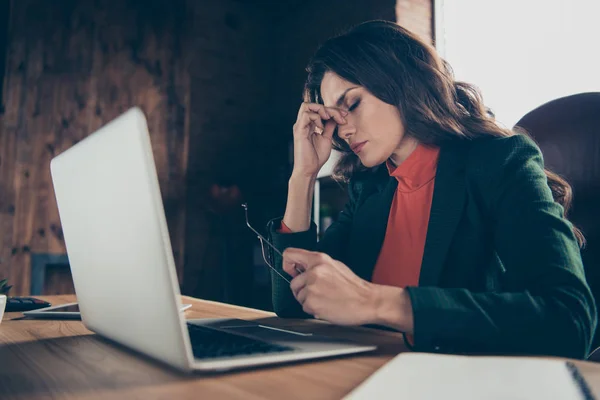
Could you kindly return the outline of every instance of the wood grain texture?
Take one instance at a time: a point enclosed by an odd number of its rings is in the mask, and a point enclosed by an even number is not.
[[[91,333],[79,321],[23,320],[20,313],[6,314],[0,330],[0,398],[5,399],[131,399],[135,398],[154,399],[214,399],[316,399],[340,399],[397,354],[406,350],[400,334],[366,328],[342,328],[316,321],[278,319],[272,313],[185,297],[182,302],[194,304],[186,313],[187,319],[218,317],[257,319],[273,326],[286,327],[307,332],[313,332],[379,346],[378,350],[370,354],[263,368],[233,373],[213,375],[192,374],[184,375]],[[596,395],[600,394],[600,364],[575,361]],[[52,296],[43,298],[55,305],[75,301],[74,296]]]
[[[6,111],[0,120],[0,276],[8,278],[14,286],[12,294],[28,294],[30,287],[30,266],[32,253],[62,254],[66,252],[49,169],[50,160],[129,108],[138,105],[147,116],[179,277],[182,277],[185,219],[185,182],[187,159],[189,91],[185,45],[188,26],[185,0],[119,1],[99,0],[95,1],[67,0],[58,3],[41,0],[23,0],[13,2],[10,24],[5,86]]]

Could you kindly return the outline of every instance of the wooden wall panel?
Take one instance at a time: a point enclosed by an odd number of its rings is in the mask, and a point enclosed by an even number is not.
[[[187,162],[187,137],[186,122],[189,109],[189,87],[184,49],[187,43],[186,4],[182,1],[155,1],[147,3],[132,0],[109,7],[105,6],[97,13],[96,22],[98,26],[95,35],[93,84],[92,92],[96,95],[92,103],[93,114],[93,127],[120,114],[133,105],[141,107],[147,117],[160,183],[178,271],[181,280],[184,249],[185,203],[185,174]]]
[[[49,171],[50,160],[107,122],[133,106],[140,106],[147,116],[178,272],[181,278],[185,242],[183,238],[185,226],[185,181],[187,160],[189,83],[185,50],[187,22],[186,4],[184,0],[131,0],[116,2],[108,0],[63,0],[59,3],[40,0],[20,0],[13,3],[10,25],[6,83],[6,111],[0,121],[0,224],[1,252],[0,275],[7,277],[14,286],[13,294],[27,294],[30,288],[30,253],[66,253]]]
[[[6,127],[4,123],[5,117],[0,117],[0,277],[4,277],[12,281],[12,274],[11,261],[13,249],[13,225],[15,209],[14,205],[15,201],[15,192],[13,184],[14,179],[13,170],[16,148],[16,134],[14,128]]]
[[[23,119],[19,111],[25,106],[26,98],[25,94],[26,70],[24,62],[28,49],[24,40],[14,44],[9,43],[6,70],[4,91],[6,100],[4,113],[1,120],[2,124],[0,142],[2,146],[2,151],[0,179],[0,194],[2,239],[3,267],[0,273],[10,281],[17,288],[23,284],[28,278],[28,271],[24,271],[14,265],[25,264],[29,261],[28,256],[23,254],[22,249],[15,240],[15,232],[19,230],[17,222],[23,219],[22,214],[18,216],[16,204],[22,199],[18,192],[21,180],[16,176],[19,163],[18,150],[18,136],[23,127]],[[25,15],[20,15],[9,21],[10,26],[21,26],[25,21]],[[13,293],[18,290],[13,287]]]

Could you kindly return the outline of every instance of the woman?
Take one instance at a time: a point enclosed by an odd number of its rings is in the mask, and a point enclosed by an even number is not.
[[[274,309],[282,317],[314,317],[343,325],[379,324],[404,332],[416,350],[442,352],[543,354],[579,358],[587,356],[597,317],[594,300],[586,282],[579,249],[583,236],[565,217],[570,198],[570,186],[557,176],[544,170],[541,152],[531,139],[499,126],[484,106],[476,88],[455,81],[449,67],[439,58],[434,49],[406,30],[390,22],[374,21],[359,25],[347,33],[324,43],[310,62],[303,103],[294,126],[294,160],[285,215],[269,223],[269,236],[284,256],[275,258],[276,266],[292,276],[291,285],[274,273],[272,277]],[[315,176],[329,157],[332,146],[343,153],[334,175],[348,183],[349,202],[319,243],[310,216]]]

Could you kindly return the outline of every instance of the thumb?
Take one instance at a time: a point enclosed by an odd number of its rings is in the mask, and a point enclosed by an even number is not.
[[[300,272],[295,268],[299,267],[301,273],[317,265],[325,263],[330,257],[324,253],[311,251],[297,248],[287,248],[283,253],[283,267],[286,272],[295,277]]]
[[[284,271],[293,277],[297,276],[308,269],[308,262],[307,255],[308,251],[302,249],[294,248],[286,248],[282,254],[282,267]]]

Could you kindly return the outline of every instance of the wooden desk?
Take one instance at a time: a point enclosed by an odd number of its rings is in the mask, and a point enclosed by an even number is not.
[[[355,340],[380,346],[378,351],[370,354],[235,372],[219,375],[185,375],[101,338],[86,329],[80,321],[21,319],[21,313],[6,313],[0,328],[0,396],[1,400],[16,399],[66,398],[181,399],[225,399],[232,398],[255,399],[340,399],[398,353],[406,350],[400,334],[364,328],[341,329],[319,321],[279,320],[271,313],[184,297],[184,302],[194,304],[186,313],[186,318],[229,317],[248,319],[260,319],[270,324]],[[600,364],[576,361],[595,394],[600,398]],[[75,301],[74,296],[42,297],[55,305]]]

